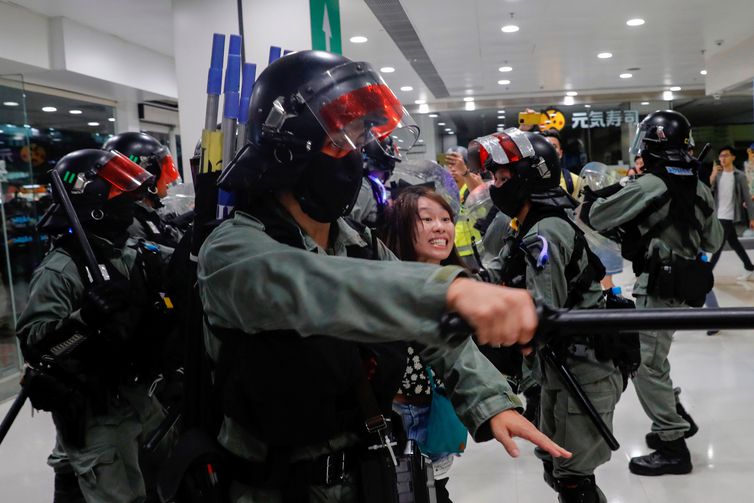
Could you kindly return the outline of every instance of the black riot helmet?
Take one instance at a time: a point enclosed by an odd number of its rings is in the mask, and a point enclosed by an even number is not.
[[[362,174],[361,150],[370,143],[392,136],[404,150],[408,150],[418,138],[418,128],[377,71],[367,63],[351,61],[343,56],[321,51],[300,51],[284,56],[268,66],[256,80],[250,103],[249,141],[224,170],[218,182],[222,189],[239,193],[239,208],[253,195],[282,189],[291,190],[307,214],[318,221],[331,221],[350,212],[359,190]]]
[[[639,155],[651,165],[653,160],[658,160],[686,165],[694,161],[688,149],[695,147],[690,123],[683,114],[670,110],[656,111],[646,116],[637,126],[636,135],[630,150],[632,155]]]
[[[54,169],[59,175],[80,221],[85,227],[100,226],[108,226],[123,230],[133,222],[133,202],[144,194],[148,186],[154,182],[154,176],[119,152],[96,149],[83,149],[68,154],[59,160]],[[70,225],[66,213],[53,189],[53,203],[38,224],[39,228],[52,232],[66,230]]]
[[[125,132],[116,135],[105,142],[102,147],[103,150],[116,151],[121,153],[153,175],[154,180],[148,191],[154,196],[164,197],[167,192],[167,187],[178,180],[179,175],[169,149],[152,136],[141,132]]]
[[[370,142],[363,149],[363,156],[365,167],[369,172],[380,172],[384,173],[386,179],[390,177],[395,167],[396,163],[401,162],[400,151],[392,137],[389,136],[383,140]]]
[[[511,217],[516,216],[526,200],[530,200],[557,206],[573,206],[573,202],[560,187],[561,169],[556,150],[542,135],[532,132],[523,132],[515,128],[509,128],[504,131],[477,138],[470,143],[468,156],[470,169],[480,171],[489,171],[493,173],[501,168],[508,168],[512,177],[499,187],[493,184],[490,188],[490,196],[493,202],[502,212]]]

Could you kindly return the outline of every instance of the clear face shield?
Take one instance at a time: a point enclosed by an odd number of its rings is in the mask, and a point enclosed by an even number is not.
[[[301,87],[298,96],[307,106],[329,137],[321,151],[333,157],[342,157],[354,150],[360,150],[372,141],[379,141],[391,137],[396,148],[387,154],[400,157],[400,152],[406,152],[412,147],[418,138],[419,128],[379,74],[368,63],[352,62],[337,67]]]

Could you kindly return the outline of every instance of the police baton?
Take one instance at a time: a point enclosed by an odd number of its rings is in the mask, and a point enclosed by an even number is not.
[[[85,259],[85,264],[91,274],[92,282],[96,284],[104,283],[105,280],[96,260],[94,253],[83,229],[77,214],[64,187],[62,180],[58,172],[54,169],[49,172],[52,182],[53,190],[53,194],[57,199],[58,204],[62,205],[67,217],[72,232],[78,242]]]
[[[26,377],[29,371],[28,366],[27,369],[21,380],[21,389],[6,415],[0,425],[0,445],[2,443],[18,414],[23,407],[28,397],[28,389],[26,383]]]
[[[676,308],[632,310],[622,309],[572,310],[555,309],[540,303],[537,307],[539,322],[537,331],[534,338],[534,343],[542,357],[557,371],[570,393],[612,450],[618,450],[619,444],[565,363],[549,345],[549,341],[560,336],[573,335],[603,334],[655,330],[692,330],[725,329],[729,330],[750,329],[754,328],[754,308],[731,308],[697,309]],[[459,343],[473,333],[473,329],[458,315],[453,314],[444,316],[441,324],[442,330],[451,342]]]

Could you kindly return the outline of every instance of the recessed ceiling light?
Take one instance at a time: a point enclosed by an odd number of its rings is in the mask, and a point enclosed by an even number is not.
[[[510,80],[504,79],[503,80],[499,80],[497,83],[500,85],[508,85],[512,82]]]
[[[440,126],[444,126],[447,124],[444,122],[438,122],[437,125]]]
[[[450,128],[445,128],[445,131],[452,131],[452,129]]]
[[[83,113],[81,110],[75,109],[71,109],[73,110],[69,110],[69,114],[75,115],[79,115]]]
[[[512,67],[510,66],[502,66],[497,69],[501,72],[508,72],[512,71]]]
[[[502,32],[507,33],[514,33],[520,30],[519,26],[515,25],[504,25],[501,29]]]
[[[111,117],[107,119],[109,120],[107,121],[111,122],[115,122],[117,120],[113,117]]]
[[[497,113],[505,113],[505,110],[501,109],[502,110],[498,110]]]
[[[618,76],[622,79],[627,79],[632,77],[633,75],[630,73],[623,73]]]
[[[669,88],[669,90],[674,92],[681,91],[682,88],[679,86],[673,86]]]
[[[88,122],[87,125],[90,126],[95,127],[100,125],[100,123],[98,122]]]
[[[627,25],[633,27],[640,26],[644,24],[645,24],[645,20],[640,18],[632,18],[634,19],[629,19],[626,23]]]
[[[707,75],[707,71],[708,70],[704,69],[700,71],[700,74],[703,75]]]
[[[476,109],[475,104],[473,101],[470,101],[465,103],[465,110],[468,111],[473,111]]]
[[[19,103],[12,101],[7,101],[3,102],[4,107],[5,106],[12,107],[19,106]]]
[[[426,103],[426,100],[420,99],[416,100],[413,102],[418,105],[421,105]]]
[[[567,93],[566,91],[566,96],[574,97],[578,95],[578,92],[574,91],[568,91]]]
[[[448,135],[452,135],[455,133],[452,131],[448,131],[447,133]]]
[[[408,92],[413,90],[413,87],[411,86],[403,86],[399,89],[402,91]]]
[[[498,114],[497,119],[505,119],[505,116],[503,115],[499,115]]]
[[[644,101],[640,103],[642,106],[646,106],[650,104],[650,102],[646,101]]]
[[[603,53],[598,53],[597,56],[600,59],[608,59],[612,57],[613,55],[612,53],[608,52],[601,52]]]
[[[43,113],[44,112],[48,112],[49,113],[56,112],[57,110],[57,108],[52,106],[46,106],[42,108]]]
[[[380,67],[380,72],[383,73],[391,73],[395,72],[395,68],[394,67],[386,66],[381,68]]]
[[[472,102],[474,101],[474,97],[464,97],[463,100],[465,102]]]
[[[664,97],[662,99],[666,101],[672,101],[674,97],[672,91],[664,91],[662,96]]]
[[[364,43],[368,41],[368,37],[357,35],[359,36],[354,36],[349,39],[351,43],[360,44],[360,43]]]
[[[438,114],[429,114],[429,117],[432,118],[437,118],[438,116]]]
[[[429,106],[426,104],[421,104],[419,107],[418,113],[425,114],[429,112]]]
[[[585,104],[584,107],[586,108],[590,108],[593,106],[589,104]]]
[[[567,106],[570,106],[574,104],[575,102],[573,97],[571,96],[566,96],[563,101],[563,104]]]
[[[497,125],[498,128],[503,127],[504,127],[504,124],[502,123],[498,124]]]

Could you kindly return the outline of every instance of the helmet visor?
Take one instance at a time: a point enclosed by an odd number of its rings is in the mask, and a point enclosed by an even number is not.
[[[640,125],[637,125],[635,137],[629,149],[629,155],[634,156],[639,155],[641,151],[641,147],[644,141],[646,134],[647,130]]]
[[[177,169],[174,161],[171,155],[167,153],[163,158],[161,162],[161,166],[160,177],[157,183],[168,186],[174,183],[179,179],[180,175]]]
[[[379,74],[368,63],[352,62],[334,68],[299,88],[299,95],[318,121],[329,138],[322,151],[336,157],[342,156],[353,150],[359,150],[372,141],[380,141],[390,136],[400,151],[406,152],[412,147],[418,138],[419,128]]]
[[[112,187],[108,198],[112,198],[124,192],[134,192],[153,179],[153,175],[129,159],[118,151],[110,151],[110,158],[103,167],[99,170],[98,175],[109,183]]]

